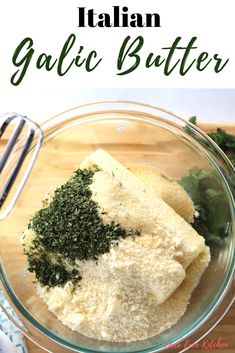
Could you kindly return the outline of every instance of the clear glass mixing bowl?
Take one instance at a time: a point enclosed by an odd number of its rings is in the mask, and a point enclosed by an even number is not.
[[[44,141],[30,177],[10,215],[0,222],[0,254],[1,258],[0,277],[5,293],[24,325],[21,329],[26,336],[49,351],[60,352],[158,352],[183,351],[186,338],[192,343],[197,341],[210,331],[226,312],[232,302],[233,296],[232,282],[234,266],[235,205],[229,181],[234,172],[231,165],[223,153],[206,135],[193,125],[164,110],[141,104],[129,102],[100,102],[78,107],[65,112],[47,121],[41,126],[44,133]],[[211,247],[212,260],[195,291],[185,314],[177,324],[164,333],[143,341],[128,343],[109,343],[88,338],[67,328],[52,314],[48,311],[47,307],[36,294],[33,283],[33,276],[27,272],[27,263],[19,241],[22,232],[35,211],[39,209],[45,193],[64,183],[78,166],[82,159],[97,148],[104,148],[126,166],[141,164],[157,166],[178,180],[193,167],[205,168],[214,172],[216,178],[226,199],[228,210],[229,233],[223,243]],[[27,158],[33,153],[33,146]],[[3,142],[0,146],[0,153],[3,148]],[[169,344],[175,348],[166,348]],[[14,164],[14,158],[9,162]],[[20,175],[15,184],[20,181]]]

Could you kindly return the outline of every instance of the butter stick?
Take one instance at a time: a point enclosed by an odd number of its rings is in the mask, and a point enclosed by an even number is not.
[[[103,205],[105,210],[110,217],[107,221],[113,218],[118,222],[121,220],[122,226],[129,227],[135,222],[136,228],[145,233],[151,232],[160,238],[165,239],[169,238],[174,239],[177,244],[178,241],[178,260],[182,265],[185,270],[201,252],[205,246],[204,239],[180,216],[168,205],[161,199],[147,190],[144,184],[124,166],[104,150],[97,150],[86,158],[80,165],[81,168],[91,168],[96,165],[102,171],[95,173],[94,182],[91,187],[95,192],[95,199],[99,204]],[[115,184],[122,184],[122,195],[120,195],[120,189],[115,195]],[[110,190],[107,185],[114,185],[113,194],[111,195]],[[117,199],[119,203],[119,207],[117,207]],[[113,184],[109,183],[112,178]]]

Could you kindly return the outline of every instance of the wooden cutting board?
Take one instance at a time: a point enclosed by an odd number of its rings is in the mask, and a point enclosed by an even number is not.
[[[227,346],[226,348],[218,349],[207,349],[216,353],[235,353],[235,302],[221,321],[201,342],[198,348],[195,349],[193,348],[188,351],[192,353],[205,352],[206,349],[203,345],[203,341],[208,341],[208,345],[213,341],[216,342],[219,340],[226,344]],[[211,124],[202,124],[200,127],[206,132],[210,131],[215,130],[218,125],[222,128],[231,133],[235,135],[235,124],[223,124],[223,126],[220,124],[215,124],[209,123]],[[31,342],[32,341],[27,340],[28,353],[44,353],[45,351]],[[207,343],[204,343],[206,347]]]

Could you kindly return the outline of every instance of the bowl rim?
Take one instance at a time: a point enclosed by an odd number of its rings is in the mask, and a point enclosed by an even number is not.
[[[224,153],[209,136],[196,126],[171,112],[167,111],[167,110],[143,103],[132,101],[104,101],[100,102],[96,102],[80,105],[60,113],[45,121],[41,125],[41,127],[44,131],[46,137],[48,130],[50,134],[50,128],[56,129],[59,123],[55,123],[62,118],[63,124],[68,120],[63,118],[65,114],[69,114],[82,108],[87,109],[97,107],[104,105],[113,106],[118,104],[121,105],[127,105],[130,107],[135,108],[148,109],[155,112],[159,111],[166,114],[185,126],[189,126],[192,131],[194,131],[201,136],[213,146],[218,152],[219,156],[233,174],[235,170],[227,157]],[[79,352],[103,352],[99,350],[95,351],[88,348],[84,348],[60,338],[57,334],[48,329],[35,319],[33,317],[21,303],[13,291],[5,273],[2,263],[0,263],[0,279],[11,303],[23,316],[29,322],[41,333],[48,338],[65,348],[71,349],[76,352],[79,348]],[[234,268],[230,268],[229,274],[227,271],[227,281],[223,280],[227,283],[215,297],[209,307],[210,309],[201,321],[201,315],[194,323],[200,321],[201,322],[192,329],[189,325],[184,336],[174,342],[175,343],[180,342],[189,336],[202,326],[220,305],[226,296],[227,293],[231,287]],[[138,352],[155,352],[156,346],[144,349]],[[225,179],[225,184],[228,188],[231,201],[234,205],[234,199],[229,186]],[[232,299],[221,317],[222,318],[232,303]],[[204,335],[208,333],[216,324],[220,320],[218,320]],[[19,328],[25,335],[26,333],[20,326]],[[169,120],[162,118],[162,119],[169,123]],[[79,116],[75,116],[74,119],[79,119]],[[111,108],[115,111],[119,109]],[[155,119],[160,117],[155,115]],[[93,114],[99,113],[94,111]],[[91,115],[90,111],[87,115]],[[28,332],[26,336],[30,336]],[[202,336],[197,340],[201,340]],[[217,168],[218,170],[218,166],[214,165]]]

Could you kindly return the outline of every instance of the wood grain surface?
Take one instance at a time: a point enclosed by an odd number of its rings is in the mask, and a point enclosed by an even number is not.
[[[218,325],[201,341],[198,348],[192,348],[188,351],[192,353],[201,352],[206,352],[207,350],[212,351],[216,353],[220,352],[223,353],[235,353],[235,303],[232,306]],[[26,341],[29,353],[41,353],[45,352],[43,349],[37,346],[33,343],[27,339]],[[235,134],[235,125],[231,124],[224,124],[224,126],[219,126],[225,129],[229,132]],[[213,124],[205,124],[201,126],[203,130],[207,132],[214,130],[216,126]],[[219,349],[215,348],[212,349],[212,345],[211,347],[210,344],[215,344],[219,341],[224,344],[224,348]],[[58,353],[54,351],[53,353]]]

